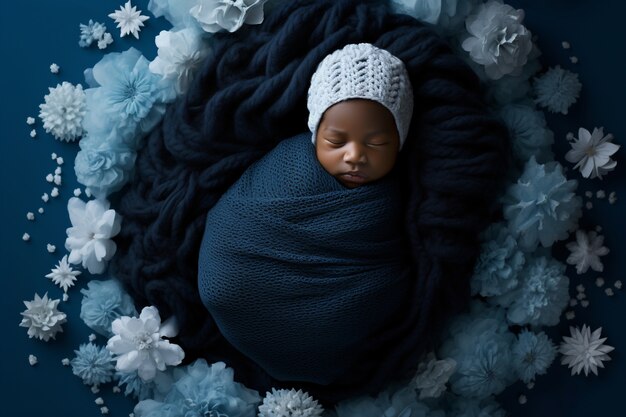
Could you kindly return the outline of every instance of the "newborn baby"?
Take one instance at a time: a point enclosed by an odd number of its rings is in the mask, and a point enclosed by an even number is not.
[[[347,46],[327,56],[312,77],[308,100],[310,132],[284,140],[263,158],[251,166],[208,213],[199,259],[199,292],[204,303],[226,340],[275,379],[327,386],[367,385],[369,380],[396,377],[405,358],[413,354],[412,344],[402,342],[413,318],[406,311],[412,301],[414,279],[407,266],[406,243],[403,239],[403,210],[399,185],[391,173],[407,134],[413,109],[412,90],[403,62],[387,52],[367,43]]]

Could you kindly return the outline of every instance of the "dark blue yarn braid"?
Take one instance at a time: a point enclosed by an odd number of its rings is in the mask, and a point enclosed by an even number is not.
[[[415,110],[412,125],[396,169],[401,171],[406,199],[406,238],[411,250],[415,280],[414,302],[404,314],[414,317],[412,327],[394,329],[385,335],[390,348],[399,340],[414,349],[392,354],[379,351],[366,352],[363,365],[334,385],[295,384],[328,404],[359,393],[380,391],[391,379],[410,376],[421,352],[431,348],[446,318],[464,308],[469,300],[469,279],[479,247],[477,236],[490,220],[506,169],[507,140],[505,128],[489,114],[482,101],[478,78],[431,29],[407,16],[390,14],[383,3],[352,0],[293,0],[278,5],[260,26],[247,26],[235,34],[217,34],[213,40],[213,48],[187,94],[169,108],[162,122],[148,137],[137,161],[136,174],[131,184],[120,193],[119,211],[124,219],[121,234],[117,237],[118,253],[112,263],[113,273],[122,281],[139,306],[156,305],[164,318],[175,314],[182,328],[176,341],[185,349],[188,360],[201,356],[211,361],[223,360],[235,370],[236,379],[262,392],[273,386],[291,388],[289,381],[275,381],[224,340],[200,300],[196,286],[198,254],[206,213],[247,168],[281,141],[307,129],[306,92],[316,65],[328,54],[349,43],[370,42],[404,60],[414,88]]]

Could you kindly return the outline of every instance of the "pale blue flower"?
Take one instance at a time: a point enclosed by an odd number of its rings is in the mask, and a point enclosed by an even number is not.
[[[513,348],[513,358],[518,375],[523,382],[528,383],[535,379],[536,375],[544,375],[555,358],[556,354],[556,348],[550,339],[544,332],[536,333],[524,330],[518,335],[518,339]]]
[[[517,277],[525,262],[525,256],[518,246],[517,242],[505,225],[500,222],[489,227],[484,233],[482,238],[484,242],[481,247],[480,255],[476,263],[471,282],[472,295],[479,294],[485,297],[500,295],[515,288],[518,283]]]
[[[80,31],[81,33],[79,43],[79,47],[86,47],[90,46],[93,42],[97,42],[101,40],[105,35],[106,31],[106,27],[103,23],[95,22],[91,19],[90,19],[87,25],[83,24],[80,24]]]
[[[113,357],[109,351],[104,347],[89,343],[79,345],[79,350],[75,350],[76,357],[70,361],[73,373],[77,376],[81,378],[86,385],[93,385],[97,386],[109,382],[113,379],[115,368]]]
[[[234,382],[234,371],[222,362],[215,363],[209,366],[204,359],[199,359],[187,367],[174,369],[174,382],[169,392],[162,401],[146,400],[139,402],[134,409],[135,417],[166,417],[189,416],[217,416],[240,417],[256,417],[256,409],[261,400],[259,395],[256,391],[248,389],[240,383]]]
[[[566,267],[558,261],[541,256],[527,261],[526,265],[520,273],[520,285],[514,290],[492,299],[492,301],[507,308],[507,318],[511,324],[522,325],[529,324],[535,326],[553,326],[559,323],[559,318],[569,299],[568,291],[569,287],[569,278],[564,275]]]
[[[414,388],[410,387],[404,387],[395,392],[388,389],[379,394],[376,398],[368,396],[358,397],[343,401],[338,404],[335,409],[337,417],[413,417],[444,417],[445,415],[442,411],[436,410],[430,410],[429,406],[417,400],[417,395]]]
[[[165,92],[159,76],[149,71],[149,62],[136,48],[131,48],[121,53],[108,53],[95,65],[91,71],[86,71],[85,77],[88,83],[92,88],[86,90],[88,111],[85,117],[83,126],[90,134],[122,128],[138,129],[140,133],[147,133],[158,123],[165,111]]]
[[[158,372],[153,380],[149,381],[142,380],[137,371],[126,372],[116,371],[115,376],[118,381],[118,386],[125,386],[124,393],[127,396],[131,395],[141,401],[147,399],[162,400],[170,390],[173,383],[173,378],[169,369],[162,372]]]
[[[525,162],[532,156],[540,163],[545,163],[555,159],[551,147],[554,142],[554,134],[546,125],[544,113],[536,110],[529,106],[520,104],[510,104],[501,109],[500,114],[509,131],[512,142],[513,155],[518,161]]]
[[[83,297],[81,304],[81,308],[80,317],[88,327],[100,334],[110,338],[113,334],[111,327],[113,320],[123,316],[136,316],[137,314],[132,298],[124,291],[119,281],[114,279],[100,281],[96,280],[92,280],[88,283],[87,288],[81,290]]]
[[[547,108],[550,112],[557,113],[567,114],[569,107],[577,101],[582,87],[577,74],[562,68],[559,66],[549,68],[547,72],[535,79],[534,84],[535,101],[541,106]]]
[[[454,400],[450,400],[446,403],[451,405],[449,411],[448,409],[447,417],[505,417],[507,414],[494,399],[493,397],[488,397],[487,399],[479,400],[457,396]]]
[[[500,393],[517,378],[511,358],[511,348],[516,338],[509,330],[501,308],[487,308],[478,302],[472,302],[472,313],[457,317],[450,325],[448,331],[448,336],[441,346],[438,356],[452,358],[457,362],[457,369],[450,379],[451,390],[459,395],[481,399]]]
[[[234,32],[240,29],[244,23],[254,25],[262,23],[264,19],[264,14],[263,7],[267,0],[196,0],[197,4],[190,9],[189,14],[196,19],[203,30],[210,33],[214,33],[224,29],[230,32]]]
[[[480,73],[481,78],[485,83],[486,95],[488,100],[500,106],[518,101],[523,100],[529,96],[532,90],[531,79],[536,73],[542,69],[542,65],[539,60],[541,53],[534,44],[528,56],[528,61],[523,66],[520,73],[516,75],[505,75],[501,78],[496,80],[489,80],[487,76]]]
[[[184,27],[195,27],[199,28],[197,21],[190,16],[189,10],[197,4],[199,0],[150,0],[147,7],[150,12],[156,17],[160,17],[162,16],[172,24],[177,29]]]
[[[556,162],[552,162],[545,164],[538,164],[533,156],[525,165],[523,173],[516,183],[509,186],[503,199],[503,214],[513,235],[517,238],[521,248],[527,251],[533,251],[540,242],[543,247],[549,247],[556,241],[566,239],[569,233],[577,227],[577,223],[582,214],[581,208],[582,204],[581,198],[576,195],[577,182],[573,180],[567,180],[563,174],[561,165]]]

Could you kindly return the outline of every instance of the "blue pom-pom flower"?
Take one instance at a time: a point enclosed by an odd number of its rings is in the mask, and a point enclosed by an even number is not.
[[[512,104],[503,107],[500,113],[509,131],[512,143],[512,148],[514,156],[518,161],[528,161],[532,155],[540,163],[545,163],[555,159],[551,147],[554,142],[554,134],[546,125],[546,121],[543,112],[537,111],[529,106],[518,104]]]
[[[484,242],[481,247],[480,255],[476,263],[471,282],[472,295],[480,294],[485,297],[500,295],[517,287],[517,275],[524,265],[525,259],[524,253],[518,247],[517,241],[512,237],[508,228],[503,223],[497,223],[489,227],[484,233],[482,238]]]
[[[527,251],[533,251],[540,242],[543,247],[549,247],[556,241],[566,239],[570,231],[574,230],[581,215],[582,199],[574,194],[578,183],[574,180],[567,180],[563,174],[561,165],[555,162],[545,164],[538,164],[533,156],[525,165],[524,171],[516,183],[508,187],[503,200],[503,214],[513,235],[517,238],[521,248]]]
[[[507,318],[509,322],[516,325],[551,326],[558,324],[560,315],[568,302],[569,278],[564,275],[566,266],[554,259],[541,256],[530,259],[520,273],[519,286],[514,290],[501,296],[491,298],[490,301],[497,303],[507,308]]]
[[[82,289],[83,298],[81,304],[81,308],[80,317],[88,327],[100,334],[110,338],[113,334],[111,327],[112,322],[116,319],[123,316],[138,316],[132,299],[123,289],[119,281],[112,279],[102,281],[94,280],[89,282],[86,289]]]
[[[115,368],[114,359],[111,353],[103,346],[97,346],[92,343],[80,345],[78,350],[74,350],[76,355],[70,362],[74,374],[82,379],[85,384],[95,386],[109,382],[113,379]]]
[[[513,357],[519,377],[523,382],[528,383],[536,378],[534,376],[545,374],[556,356],[556,349],[552,342],[544,332],[536,333],[524,330],[518,335],[518,339],[513,348]]]
[[[535,79],[534,90],[536,97],[535,101],[541,106],[547,108],[550,112],[557,113],[567,114],[570,106],[576,102],[579,96],[582,86],[578,78],[578,75],[562,68],[559,66],[549,68],[546,73]]]
[[[135,416],[142,417],[206,416],[255,417],[257,407],[261,400],[259,395],[256,391],[248,389],[240,383],[234,382],[234,371],[222,362],[218,362],[209,366],[204,359],[199,359],[184,369],[174,368],[174,382],[170,390],[162,401],[146,400],[139,402],[134,410]]]

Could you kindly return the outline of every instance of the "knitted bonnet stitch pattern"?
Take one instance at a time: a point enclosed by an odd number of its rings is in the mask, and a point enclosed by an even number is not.
[[[361,43],[348,45],[323,59],[313,76],[308,93],[307,105],[309,112],[308,126],[312,133],[312,142],[315,143],[319,123],[325,111],[334,104],[349,99],[367,99],[375,101],[381,104],[390,111],[394,118],[399,136],[401,149],[407,137],[413,111],[413,89],[404,65],[401,60],[386,51],[367,43]]]
[[[421,352],[431,347],[447,317],[464,309],[470,300],[469,280],[479,248],[478,235],[492,219],[496,198],[503,186],[506,170],[507,130],[486,108],[477,76],[432,29],[410,17],[391,13],[387,5],[377,1],[349,0],[298,0],[281,2],[261,25],[245,27],[233,34],[214,34],[211,50],[185,95],[168,108],[162,122],[150,133],[137,157],[135,176],[119,194],[118,212],[124,219],[121,232],[115,239],[119,249],[111,264],[111,271],[123,284],[138,306],[155,305],[164,320],[174,314],[181,328],[175,342],[185,349],[187,362],[202,356],[210,362],[224,361],[235,370],[235,379],[258,391],[297,387],[328,404],[361,393],[376,393],[398,376],[388,371],[404,366],[411,375]],[[413,88],[415,106],[406,141],[397,162],[403,199],[403,226],[414,282],[410,296],[415,300],[403,314],[412,318],[410,327],[394,327],[386,346],[393,347],[394,338],[402,338],[404,349],[382,357],[373,351],[337,382],[327,385],[275,380],[252,361],[230,345],[202,303],[198,292],[198,259],[207,213],[245,170],[283,140],[307,131],[307,93],[312,76],[322,59],[347,44],[370,43],[403,60]]]

